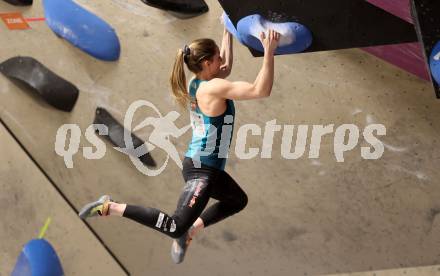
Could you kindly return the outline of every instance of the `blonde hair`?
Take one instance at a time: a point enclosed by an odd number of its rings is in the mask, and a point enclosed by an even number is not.
[[[202,71],[201,62],[207,59],[211,60],[214,55],[216,54],[218,47],[212,39],[203,38],[205,39],[198,39],[192,42],[189,46],[185,45],[184,49],[179,49],[177,53],[170,79],[173,94],[176,101],[179,105],[185,108],[188,104],[190,100],[185,73],[184,66],[184,62],[190,71],[196,74]]]

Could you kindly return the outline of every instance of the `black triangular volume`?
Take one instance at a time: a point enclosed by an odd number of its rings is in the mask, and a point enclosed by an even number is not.
[[[335,0],[331,1],[315,0],[282,0],[278,1],[266,0],[261,1],[249,0],[218,0],[234,25],[243,17],[253,14],[259,14],[272,21],[281,22],[297,22],[307,27],[313,35],[313,43],[305,52],[321,51],[363,47],[392,44],[413,42],[417,41],[417,36],[413,25],[367,2],[363,0]],[[253,54],[260,56],[260,52],[253,52]]]

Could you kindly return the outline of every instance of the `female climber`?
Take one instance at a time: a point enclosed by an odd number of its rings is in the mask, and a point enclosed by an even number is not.
[[[256,99],[270,96],[274,77],[274,53],[280,39],[280,34],[272,30],[259,35],[264,48],[264,55],[262,67],[253,83],[241,81],[233,82],[224,80],[231,72],[233,57],[232,36],[225,30],[223,36],[222,46],[220,50],[214,41],[210,39],[198,39],[178,51],[170,80],[173,94],[176,100],[182,107],[189,108],[193,133],[183,163],[183,176],[185,184],[174,213],[170,215],[158,209],[114,202],[107,194],[84,206],[78,215],[83,219],[94,216],[120,216],[128,218],[167,235],[174,239],[171,250],[171,255],[174,262],[179,264],[183,261],[188,245],[194,236],[202,229],[241,211],[247,204],[247,196],[237,183],[224,170],[231,140],[234,121],[235,111],[233,100],[243,100]],[[194,75],[187,86],[184,68],[184,63]],[[210,198],[217,199],[216,203],[204,210]]]

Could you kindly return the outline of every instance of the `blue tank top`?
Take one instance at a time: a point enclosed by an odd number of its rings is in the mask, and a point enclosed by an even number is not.
[[[190,81],[189,87],[190,101],[190,114],[192,130],[193,130],[191,142],[190,142],[185,156],[190,158],[203,164],[217,169],[224,170],[232,138],[234,122],[235,110],[233,101],[228,99],[226,101],[227,106],[225,111],[222,115],[211,117],[204,114],[197,105],[196,94],[198,88],[203,81],[195,78]]]

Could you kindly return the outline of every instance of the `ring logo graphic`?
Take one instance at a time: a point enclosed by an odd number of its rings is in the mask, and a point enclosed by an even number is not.
[[[155,176],[161,173],[166,167],[170,157],[182,170],[182,162],[176,148],[170,141],[169,136],[176,138],[178,138],[184,134],[191,126],[191,124],[179,129],[174,122],[181,116],[177,111],[172,111],[163,116],[154,104],[145,100],[137,100],[129,106],[124,119],[124,128],[128,131],[124,131],[124,140],[126,148],[113,147],[117,150],[128,155],[132,162],[139,171],[149,176]],[[148,142],[134,149],[134,146],[131,134],[134,115],[137,110],[144,106],[149,107],[155,111],[158,117],[148,117],[135,127],[134,126],[133,131],[136,131],[150,125],[154,128],[149,137]],[[158,146],[167,153],[166,160],[160,168],[154,170],[143,164],[139,158],[143,155],[151,151]]]

